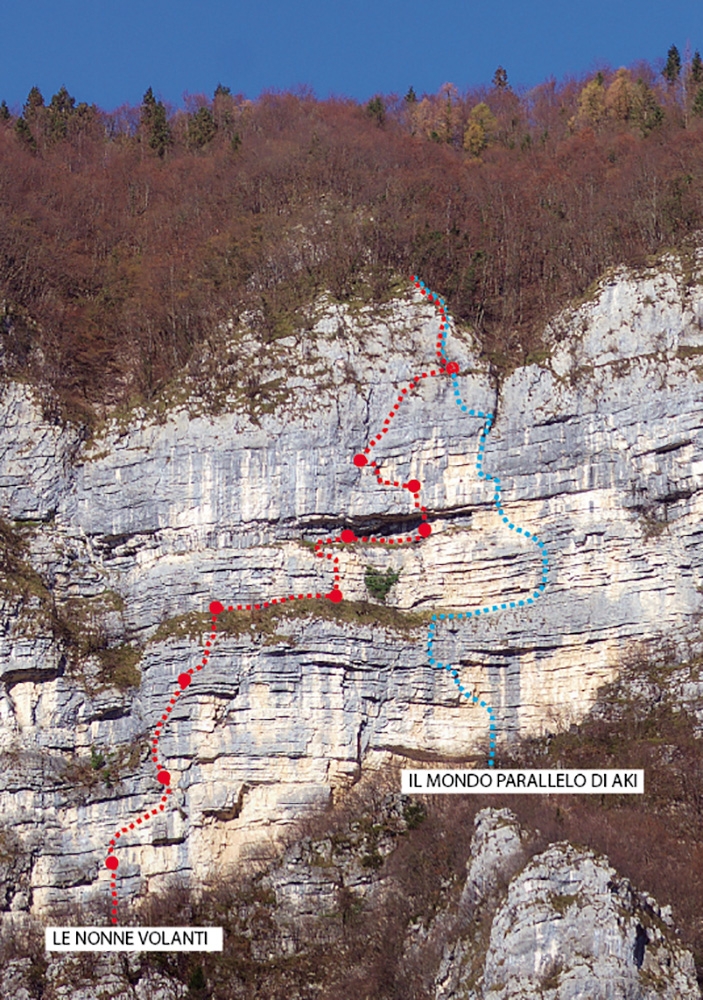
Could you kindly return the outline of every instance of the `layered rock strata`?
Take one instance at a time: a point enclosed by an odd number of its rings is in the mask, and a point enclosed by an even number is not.
[[[0,434],[0,510],[17,551],[3,584],[0,644],[0,802],[8,847],[3,908],[21,911],[103,898],[105,846],[116,828],[160,793],[148,761],[150,735],[179,673],[199,660],[210,600],[248,604],[289,593],[328,592],[331,582],[328,564],[314,557],[314,542],[349,527],[360,535],[393,536],[418,524],[410,493],[382,489],[351,458],[381,424],[399,387],[432,364],[437,318],[417,294],[375,312],[324,305],[313,334],[279,341],[264,354],[253,338],[232,333],[234,363],[258,375],[251,400],[227,389],[227,360],[215,358],[198,386],[161,413],[138,412],[110,423],[86,445],[76,432],[47,420],[28,386],[5,386]],[[447,354],[459,363],[462,397],[496,418],[485,449],[484,468],[501,479],[503,504],[512,520],[547,541],[551,567],[547,590],[536,604],[438,628],[435,654],[460,668],[464,684],[494,708],[500,742],[555,730],[582,717],[627,650],[642,641],[687,643],[696,638],[703,589],[703,292],[700,284],[674,260],[639,275],[620,273],[605,279],[591,300],[556,318],[548,332],[549,355],[495,384],[464,338],[451,331]],[[336,615],[318,615],[313,601],[287,616],[254,618],[229,629],[174,711],[160,746],[173,778],[175,808],[128,840],[121,855],[121,890],[128,899],[176,873],[203,877],[247,854],[303,812],[342,792],[366,769],[404,760],[486,760],[487,715],[459,700],[449,679],[426,662],[426,623],[432,612],[498,605],[531,595],[542,573],[534,546],[506,528],[496,513],[491,488],[475,476],[480,420],[457,408],[448,379],[428,379],[398,414],[376,457],[399,481],[418,478],[434,532],[423,544],[393,551],[389,545],[339,547],[344,602]],[[366,566],[401,573],[384,606],[364,607]]]

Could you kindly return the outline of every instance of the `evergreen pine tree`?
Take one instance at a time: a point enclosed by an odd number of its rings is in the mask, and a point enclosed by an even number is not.
[[[223,96],[231,96],[231,89],[228,87],[218,83],[215,89],[214,93],[214,97]]]
[[[150,86],[143,97],[140,114],[141,124],[148,138],[151,132],[156,104],[156,99]]]
[[[492,83],[495,88],[504,89],[508,87],[508,80],[507,71],[502,66],[498,66],[493,77]]]
[[[98,116],[98,109],[94,104],[89,105],[85,102],[81,102],[74,108],[73,119],[73,128],[78,131],[88,130],[86,129],[95,122]]]
[[[160,157],[163,157],[167,148],[171,143],[171,131],[167,119],[165,107],[163,103],[159,101],[156,105],[153,123],[152,132],[149,141],[151,148],[155,150]]]
[[[153,94],[153,89],[149,87],[143,98],[141,110],[141,120],[149,146],[162,158],[171,142],[171,132],[167,119],[165,106],[161,101],[157,101]]]
[[[213,139],[216,133],[216,125],[212,112],[206,107],[201,107],[195,114],[191,116],[188,125],[188,134],[187,139],[189,147],[202,148]]]
[[[36,152],[37,143],[25,118],[20,115],[15,124],[15,133],[19,141],[28,148]]]
[[[57,140],[65,138],[68,132],[68,123],[74,112],[75,100],[68,92],[65,86],[62,86],[58,92],[52,98],[48,110],[49,134],[52,139]]]
[[[0,121],[9,121],[11,117],[9,109],[5,100],[0,103]]]
[[[36,117],[38,110],[44,107],[44,99],[38,87],[34,86],[30,91],[23,107],[23,116],[27,123]]]
[[[663,110],[656,100],[654,93],[644,80],[639,78],[634,88],[633,99],[632,120],[639,128],[643,137],[647,135],[664,122],[664,114]]]
[[[674,83],[679,79],[681,68],[681,58],[678,48],[673,44],[668,51],[666,64],[662,72],[662,74],[670,85]]]
[[[366,113],[375,121],[378,126],[383,126],[385,119],[385,109],[383,101],[380,96],[376,96],[369,101],[366,107]]]
[[[405,102],[409,104],[413,104],[417,102],[417,97],[415,92],[413,86],[410,87],[404,98]]]
[[[692,81],[697,84],[703,84],[703,61],[699,52],[696,50],[692,59],[690,71]]]
[[[37,87],[32,87],[29,93],[22,109],[22,117],[26,125],[29,125],[34,131],[32,138],[33,147],[36,148],[36,140],[35,136],[39,136],[43,134],[44,116],[45,116],[44,101],[41,90]],[[20,124],[18,135],[24,130]]]
[[[698,89],[691,108],[692,114],[698,117],[703,117],[703,86]]]
[[[152,87],[149,87],[143,96],[142,107],[142,116],[146,113],[151,113],[151,112],[156,104],[156,99],[154,96]]]

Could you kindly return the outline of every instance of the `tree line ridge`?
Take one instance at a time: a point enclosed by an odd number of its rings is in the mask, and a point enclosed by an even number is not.
[[[260,343],[262,361],[274,340],[295,330],[304,335],[310,304],[323,292],[340,301],[381,301],[398,289],[401,276],[418,271],[450,301],[455,319],[471,328],[479,351],[500,372],[540,354],[545,320],[615,264],[638,265],[669,248],[695,243],[703,224],[703,66],[699,52],[682,57],[673,45],[661,70],[646,63],[543,84],[518,94],[500,66],[490,86],[461,93],[449,82],[435,94],[376,95],[363,105],[350,99],[317,100],[309,91],[266,93],[253,102],[219,84],[213,96],[186,96],[184,108],[171,109],[148,89],[140,106],[107,111],[74,99],[63,86],[48,102],[35,86],[17,113],[0,104],[0,366],[6,377],[24,377],[49,388],[64,414],[86,421],[114,405],[151,399],[183,371],[194,371],[246,317]]]

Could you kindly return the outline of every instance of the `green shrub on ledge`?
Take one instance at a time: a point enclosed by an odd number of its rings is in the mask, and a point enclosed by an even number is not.
[[[400,575],[400,571],[394,571],[389,567],[384,574],[373,566],[366,566],[365,583],[368,592],[371,597],[385,604],[387,595],[391,589],[397,582]]]

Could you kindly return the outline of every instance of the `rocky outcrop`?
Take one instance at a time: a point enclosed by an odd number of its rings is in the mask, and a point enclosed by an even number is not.
[[[518,865],[524,836],[508,810],[487,809],[478,814],[464,898],[471,901],[461,915],[467,929],[446,949],[436,983],[435,1000],[577,1000],[588,996],[605,1000],[695,1000],[700,997],[692,955],[678,941],[668,908],[660,908],[652,897],[638,892],[602,858],[565,842],[553,844],[523,865]],[[482,952],[476,926],[480,919],[486,927],[487,912],[491,920],[486,946]],[[504,885],[505,874],[517,864],[519,871]]]
[[[265,356],[253,338],[232,331],[233,359],[213,358],[201,384],[163,410],[111,421],[86,445],[72,431],[49,422],[27,386],[5,386],[0,434],[0,512],[27,547],[2,585],[0,807],[22,865],[9,858],[2,906],[19,911],[105,899],[104,851],[113,830],[160,792],[149,764],[149,734],[180,671],[198,660],[210,601],[249,603],[281,594],[330,590],[328,562],[314,558],[313,542],[349,526],[358,533],[396,534],[418,524],[408,491],[386,491],[350,460],[385,417],[396,390],[432,363],[437,321],[417,295],[374,313],[324,305],[313,334],[279,341]],[[301,814],[349,788],[364,770],[403,760],[486,759],[487,714],[460,701],[449,678],[427,665],[425,624],[431,612],[506,604],[531,594],[542,574],[535,547],[504,525],[474,467],[481,421],[456,406],[449,380],[426,379],[377,451],[384,467],[401,481],[418,477],[434,532],[420,547],[350,545],[340,552],[345,600],[336,613],[263,614],[223,632],[207,667],[176,706],[160,747],[173,777],[175,809],[121,847],[120,887],[125,899],[157,887],[174,873],[204,877],[246,855]],[[546,595],[534,604],[438,627],[436,658],[457,665],[465,685],[494,708],[499,745],[516,737],[552,731],[582,717],[627,650],[639,641],[687,642],[703,601],[702,491],[703,475],[703,290],[673,261],[640,275],[615,274],[604,281],[592,300],[557,318],[549,330],[550,354],[504,378],[499,393],[465,337],[450,336],[448,354],[460,364],[460,394],[478,410],[497,413],[485,450],[484,468],[501,479],[503,504],[511,519],[547,541],[551,567]],[[369,564],[401,573],[385,607],[366,604],[365,570]],[[247,397],[227,392],[227,364],[250,366],[258,380]]]
[[[415,909],[422,892],[407,906],[394,853],[403,850],[409,829],[422,821],[415,802],[390,793],[325,832],[301,836],[238,891],[220,896],[214,908],[227,923],[224,954],[213,961],[161,961],[156,955],[34,955],[10,958],[0,972],[0,996],[30,1000],[40,983],[44,1000],[89,999],[103,995],[128,1000],[177,1000],[181,997],[207,995],[216,1000],[248,1000],[253,997],[287,996],[294,1000],[343,1000],[359,983],[362,996],[381,995],[369,975],[386,936],[396,935],[398,912],[411,918],[399,943],[402,956],[391,954],[397,966],[380,977],[391,994],[454,1000],[700,1000],[692,955],[680,942],[669,909],[635,888],[602,857],[562,841],[540,849],[509,809],[484,808],[476,816],[464,884],[424,898],[430,909]]]
[[[56,956],[50,959],[45,970],[28,958],[10,960],[0,974],[0,996],[17,1000],[31,1000],[38,995],[36,989],[40,986],[41,996],[49,1000],[94,1000],[98,997],[109,997],[113,1000],[181,1000],[193,995],[186,984],[152,969],[142,969],[138,955],[91,954],[80,956]]]

